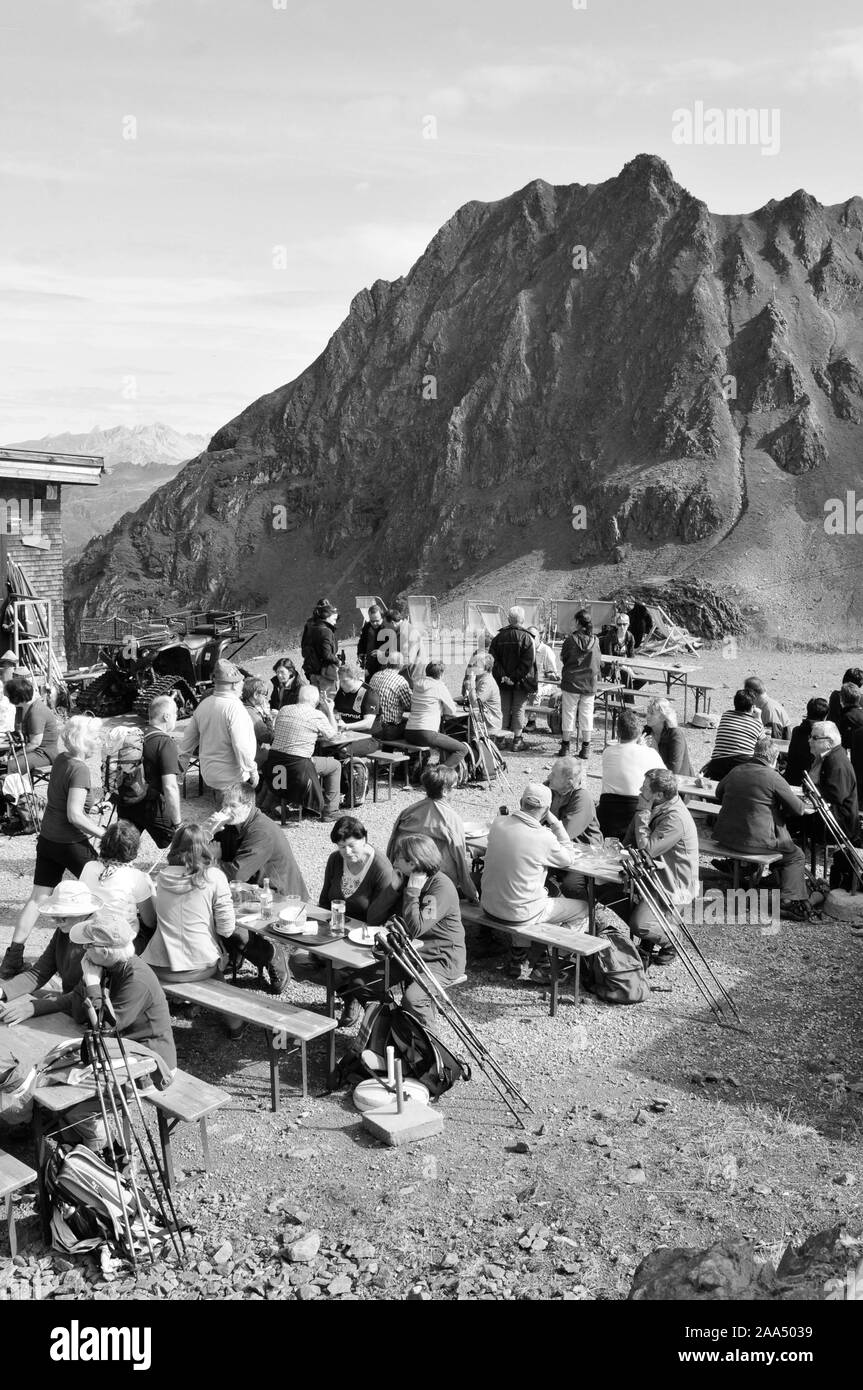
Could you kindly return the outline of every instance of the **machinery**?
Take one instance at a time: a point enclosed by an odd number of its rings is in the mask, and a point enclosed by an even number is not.
[[[148,621],[122,618],[81,622],[80,645],[98,648],[97,664],[88,670],[67,674],[67,683],[77,685],[76,707],[102,717],[133,712],[146,718],[150,701],[158,694],[171,694],[177,703],[179,718],[187,717],[211,689],[215,664],[222,658],[232,660],[258,634],[268,629],[268,615],[239,613],[239,611],[179,612]]]

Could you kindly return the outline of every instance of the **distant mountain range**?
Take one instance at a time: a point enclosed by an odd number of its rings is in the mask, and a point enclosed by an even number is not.
[[[107,472],[96,489],[71,487],[64,490],[63,507],[64,550],[67,558],[80,552],[89,540],[110,530],[127,511],[137,509],[164,483],[175,477],[181,465],[202,452],[207,443],[207,437],[182,433],[163,423],[157,422],[149,425],[117,426],[104,429],[97,426],[86,433],[67,432],[15,443],[9,446],[46,452],[97,454],[104,458]]]

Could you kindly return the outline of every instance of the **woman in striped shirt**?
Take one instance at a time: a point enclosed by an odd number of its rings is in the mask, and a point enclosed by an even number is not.
[[[755,708],[753,697],[744,688],[736,692],[733,698],[734,709],[723,713],[720,719],[711,758],[701,771],[709,778],[720,780],[734,767],[753,756],[756,742],[763,733],[763,726],[760,712]]]

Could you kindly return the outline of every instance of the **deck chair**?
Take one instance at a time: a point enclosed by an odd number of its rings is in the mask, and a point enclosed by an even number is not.
[[[427,634],[439,629],[440,621],[437,598],[432,596],[409,595],[406,600],[411,624]]]
[[[356,608],[360,611],[364,623],[368,621],[369,609],[372,605],[377,605],[383,614],[387,611],[388,606],[383,599],[376,595],[356,595],[355,600]]]
[[[464,603],[464,626],[467,631],[476,633],[487,638],[495,635],[505,624],[505,614],[499,605],[491,602],[469,600]]]
[[[640,649],[645,655],[649,646],[651,656],[659,656],[683,651],[694,652],[701,646],[700,639],[693,638],[686,628],[673,622],[667,613],[659,606],[644,605],[654,624],[650,634]]]

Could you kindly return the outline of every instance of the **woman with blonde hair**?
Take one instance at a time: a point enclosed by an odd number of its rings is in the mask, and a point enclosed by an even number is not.
[[[99,842],[104,828],[88,814],[93,801],[92,775],[87,763],[99,749],[101,721],[89,715],[76,715],[68,720],[60,735],[60,751],[54,760],[46,791],[46,804],[36,845],[36,859],[32,891],[18,918],[11,942],[0,966],[0,979],[11,979],[24,969],[24,945],[38,918],[40,905],[50,896],[67,871],[78,879],[86,864],[96,857],[92,841]]]
[[[685,736],[678,726],[677,714],[670,702],[663,698],[657,698],[650,701],[645,716],[646,723],[666,768],[677,775],[692,777],[692,768]]]

